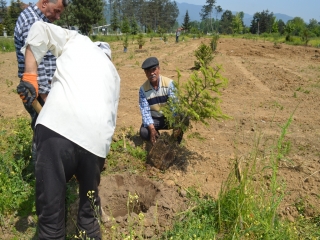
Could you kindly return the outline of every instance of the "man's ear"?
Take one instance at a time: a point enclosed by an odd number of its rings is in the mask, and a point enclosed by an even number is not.
[[[41,6],[44,7],[46,7],[49,2],[49,0],[41,0],[42,2]]]

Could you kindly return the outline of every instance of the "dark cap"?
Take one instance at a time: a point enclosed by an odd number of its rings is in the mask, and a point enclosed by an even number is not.
[[[157,58],[155,57],[150,57],[146,59],[142,64],[142,69],[148,69],[159,65],[159,62]]]

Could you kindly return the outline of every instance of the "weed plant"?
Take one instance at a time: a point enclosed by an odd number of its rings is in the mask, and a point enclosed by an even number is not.
[[[108,167],[106,173],[119,171],[122,169],[126,169],[132,171],[140,170],[144,170],[145,166],[144,165],[146,161],[147,157],[147,151],[143,148],[143,144],[135,144],[133,139],[139,139],[138,134],[139,133],[135,133],[132,127],[124,128],[117,130],[113,137],[113,141],[110,147],[110,151],[107,157],[107,161]]]
[[[14,40],[13,38],[0,38],[0,51],[3,52],[13,52],[15,51]]]
[[[190,209],[177,215],[180,220],[176,222],[172,230],[168,231],[163,235],[162,239],[262,239],[319,239],[320,234],[319,225],[319,217],[309,221],[298,219],[293,223],[280,218],[277,213],[278,208],[285,195],[285,184],[283,180],[278,178],[278,169],[280,161],[284,160],[288,150],[288,143],[285,139],[286,132],[292,120],[292,115],[282,128],[279,138],[270,146],[263,149],[260,148],[263,138],[262,134],[256,137],[253,151],[245,158],[238,158],[235,160],[234,169],[229,175],[228,179],[222,186],[217,200],[208,196],[202,197],[195,190],[191,189],[187,190],[190,201]]]
[[[2,220],[9,218],[13,215],[23,217],[35,213],[34,196],[34,191],[33,184],[34,186],[33,167],[30,163],[31,159],[31,146],[32,132],[29,121],[24,118],[8,119],[1,118],[0,121],[0,178],[0,226],[10,230],[13,226],[6,225],[6,221]]]

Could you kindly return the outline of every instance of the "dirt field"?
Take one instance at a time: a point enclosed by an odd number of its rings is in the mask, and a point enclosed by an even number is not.
[[[105,212],[110,210],[110,202],[114,213],[117,208],[117,223],[125,228],[127,218],[125,208],[127,192],[135,192],[143,199],[140,210],[146,213],[145,236],[154,236],[156,224],[159,230],[164,230],[178,210],[184,208],[185,189],[192,186],[204,194],[208,193],[214,197],[218,196],[221,184],[232,170],[235,158],[244,158],[253,150],[257,137],[270,138],[280,135],[281,128],[294,112],[293,119],[285,140],[291,143],[291,149],[285,161],[280,162],[279,177],[285,179],[287,186],[287,193],[278,213],[292,222],[299,214],[295,204],[304,203],[306,218],[320,214],[320,115],[320,52],[315,48],[279,44],[275,47],[274,43],[244,39],[220,38],[214,62],[223,66],[224,71],[223,75],[229,79],[229,85],[223,90],[221,107],[232,119],[219,122],[211,120],[208,127],[193,123],[194,128],[184,138],[183,146],[189,151],[182,166],[174,165],[164,172],[151,168],[139,176],[128,174],[104,177],[101,184],[101,194]],[[144,59],[150,56],[155,56],[160,60],[161,74],[177,80],[176,68],[181,70],[183,82],[190,75],[195,59],[193,53],[201,42],[209,43],[208,39],[192,39],[176,44],[171,37],[167,44],[157,39],[146,43],[142,50],[137,51],[137,44],[130,45],[127,53],[122,52],[122,42],[111,43],[113,60],[121,77],[121,96],[118,113],[117,128],[132,126],[137,132],[141,123],[141,118],[138,105],[138,89],[145,80],[144,72],[140,67]],[[17,95],[12,92],[19,80],[16,76],[17,67],[15,53],[0,54],[0,117],[27,116]],[[194,132],[199,132],[203,140],[187,137]],[[159,216],[159,223],[152,222],[155,210]],[[106,212],[105,223],[107,227],[112,225]],[[158,179],[153,181],[151,177]]]

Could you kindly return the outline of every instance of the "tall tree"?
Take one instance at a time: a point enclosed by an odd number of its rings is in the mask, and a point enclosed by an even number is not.
[[[78,24],[77,20],[74,15],[74,5],[71,3],[66,7],[60,17],[60,19],[55,21],[55,24],[59,25],[57,26],[67,27],[69,29],[70,27]]]
[[[215,0],[206,0],[206,4],[202,6],[202,8],[200,14],[201,20],[204,20],[208,18],[211,18],[212,11],[215,5]]]
[[[214,0],[206,0],[206,4],[202,6],[201,13],[200,11],[200,16],[202,21],[208,19],[210,19],[211,31],[213,31],[212,22],[212,17],[211,15],[216,1]]]
[[[310,19],[309,22],[308,26],[307,27],[309,30],[317,36],[319,37],[320,35],[320,24],[317,20],[313,18],[314,19]]]
[[[189,31],[191,27],[189,13],[188,15],[188,11],[187,9],[184,19],[184,23],[183,21],[182,27],[187,31]]]
[[[232,24],[233,20],[233,16],[234,17],[231,11],[230,10],[226,10],[222,15],[221,17],[220,24],[220,28],[219,32],[221,32],[227,34],[232,34],[233,32]]]
[[[216,32],[218,32],[219,26],[218,16],[222,11],[223,13],[223,10],[220,5],[219,6],[215,6],[216,14],[215,29]]]
[[[294,28],[294,24],[290,21],[288,21],[285,28],[286,36],[286,41],[291,41],[292,39],[291,34],[292,36],[292,31],[293,33],[295,26]]]
[[[263,32],[270,33],[272,32],[273,16],[274,18],[272,11],[270,14],[268,10],[265,11],[265,10],[262,12],[258,12],[254,14],[253,19],[251,22],[250,31],[252,34],[258,33],[258,26],[259,28],[259,33],[265,33]]]
[[[239,33],[237,34],[243,33],[243,22],[242,20],[243,16],[243,12],[239,12],[241,13],[235,13],[237,14],[233,17],[232,22],[233,29],[233,33]]]
[[[121,25],[121,32],[126,34],[130,33],[131,29],[130,28],[130,24],[128,20],[128,18],[124,17],[124,18]]]
[[[293,35],[298,36],[302,34],[302,32],[306,27],[307,26],[303,19],[300,17],[294,17],[293,19],[288,21],[289,22],[291,22],[294,26],[294,31],[292,33]]]
[[[285,32],[285,26],[286,26],[283,20],[281,19],[279,19],[278,22],[278,31],[282,36]]]
[[[139,23],[145,26],[150,26],[153,30],[157,30],[160,25],[162,29],[163,29],[167,31],[173,27],[171,26],[174,26],[176,19],[179,13],[179,10],[175,1],[171,2],[170,0],[152,0],[148,1],[145,1],[145,3],[143,7],[143,12],[145,12],[145,15],[143,20],[144,21]]]
[[[5,18],[7,11],[7,4],[6,0],[0,0],[0,20],[3,20]]]
[[[131,34],[133,35],[137,35],[139,31],[139,26],[135,18],[132,18],[131,23]]]
[[[98,23],[103,17],[104,1],[102,0],[72,0],[72,3],[74,7],[73,12],[74,16],[77,20],[79,28],[80,29],[82,33],[88,34],[91,30],[92,25]]]
[[[278,33],[279,31],[279,26],[278,21],[274,15],[273,19],[272,28],[272,32],[274,33]]]
[[[118,7],[116,3],[113,3],[112,10],[111,23],[111,27],[113,31],[117,31],[117,30],[120,26],[119,16]]]
[[[19,0],[13,1],[15,0],[11,0],[11,5],[9,9],[9,14],[11,18],[14,23],[16,22],[19,16],[23,9],[23,3]]]
[[[14,1],[16,0],[11,0],[10,5],[10,6],[7,11],[3,21],[3,25],[6,29],[7,31],[7,35],[13,35],[14,31],[15,24],[22,10],[22,3],[20,0]]]

